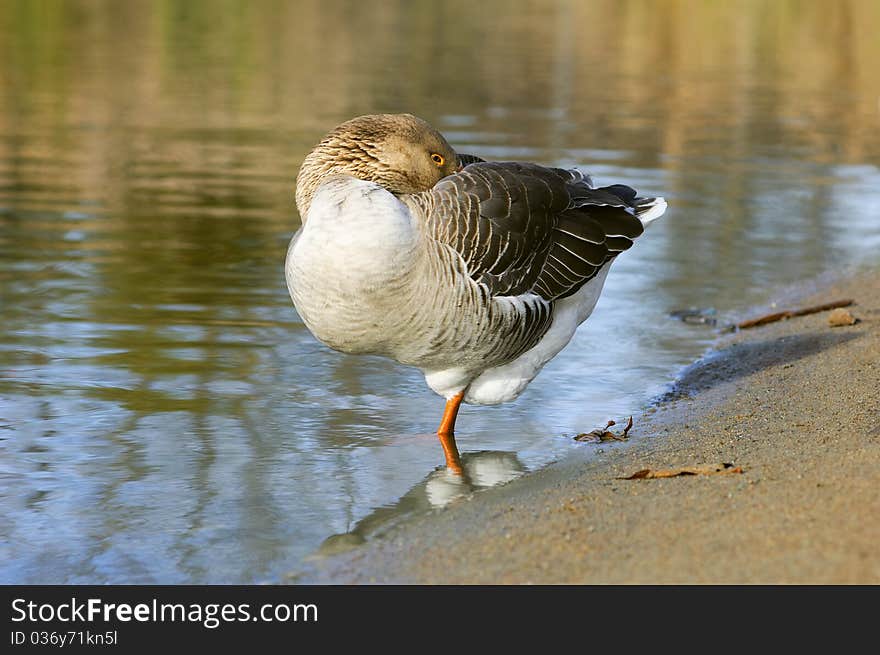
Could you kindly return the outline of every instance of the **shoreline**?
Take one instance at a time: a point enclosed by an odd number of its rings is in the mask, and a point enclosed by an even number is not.
[[[314,559],[296,582],[343,584],[601,584],[703,583],[731,584],[875,584],[880,582],[880,368],[880,270],[855,272],[831,281],[824,275],[798,291],[782,289],[776,297],[779,308],[801,307],[846,297],[854,299],[855,325],[831,328],[826,311],[720,336],[708,354],[684,370],[671,391],[643,413],[625,441],[584,446],[593,450],[588,456],[575,455],[514,480],[404,521],[352,550]],[[743,472],[633,480],[622,479],[644,469],[669,471],[687,467],[709,467],[725,463]]]

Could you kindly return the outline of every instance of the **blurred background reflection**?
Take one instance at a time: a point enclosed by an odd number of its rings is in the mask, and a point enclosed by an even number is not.
[[[692,306],[717,308],[720,317],[765,302],[772,290],[828,271],[879,260],[880,221],[880,4],[873,0],[744,0],[734,3],[663,0],[390,2],[197,0],[144,2],[7,0],[0,5],[0,515],[0,582],[151,583],[274,581],[285,575],[330,535],[372,531],[368,528],[510,478],[585,447],[570,436],[637,412],[712,342],[712,330],[669,318],[669,312]],[[495,452],[497,471],[460,488],[446,482],[433,429],[443,407],[416,372],[383,359],[340,355],[315,342],[296,316],[282,279],[286,244],[300,223],[291,198],[300,159],[327,129],[355,115],[381,111],[412,111],[438,126],[456,148],[489,158],[584,167],[601,183],[621,182],[670,200],[668,215],[616,263],[595,314],[562,356],[550,364],[517,403],[497,408],[463,408],[458,443],[465,453]]]

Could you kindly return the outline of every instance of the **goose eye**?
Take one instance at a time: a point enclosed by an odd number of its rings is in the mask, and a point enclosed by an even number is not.
[[[443,156],[439,154],[435,153],[434,152],[431,156],[432,161],[438,166],[443,166],[445,162],[445,160]]]

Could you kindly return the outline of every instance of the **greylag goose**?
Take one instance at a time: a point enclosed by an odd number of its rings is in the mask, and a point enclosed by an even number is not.
[[[560,352],[595,308],[611,263],[667,208],[664,199],[640,197],[628,185],[594,186],[590,177],[582,172],[518,162],[488,162],[471,155],[457,154],[440,133],[424,121],[407,113],[355,117],[330,131],[305,158],[297,176],[296,203],[303,225],[290,242],[285,267],[287,285],[296,310],[311,333],[329,347],[347,353],[384,355],[421,370],[429,387],[448,401],[438,431],[449,470],[462,471],[454,435],[455,420],[461,403],[496,404],[515,399],[548,361]]]

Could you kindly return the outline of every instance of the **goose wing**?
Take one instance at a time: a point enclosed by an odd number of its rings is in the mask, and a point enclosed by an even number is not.
[[[578,171],[511,162],[485,162],[473,156],[461,156],[463,170],[440,181],[432,189],[416,196],[426,218],[428,231],[433,238],[457,251],[464,260],[469,277],[486,286],[492,296],[533,293],[550,302],[573,294],[598,273],[603,265],[631,246],[644,228],[639,216],[650,208],[654,199],[638,197],[633,189],[622,184],[594,189],[590,177]]]

